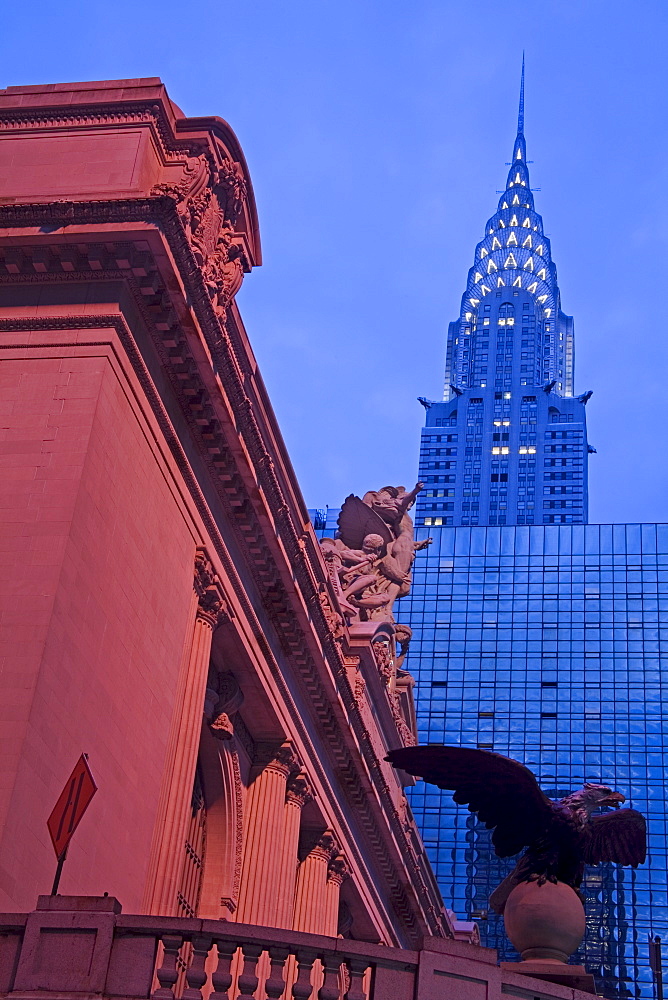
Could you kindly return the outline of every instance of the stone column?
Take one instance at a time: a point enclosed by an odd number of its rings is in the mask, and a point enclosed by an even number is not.
[[[288,781],[284,811],[284,820],[277,886],[277,907],[275,927],[291,928],[294,909],[295,889],[297,873],[299,840],[302,809],[314,796],[306,776],[302,773],[292,774]]]
[[[325,918],[328,869],[332,856],[339,853],[337,844],[333,832],[327,829],[319,838],[299,866],[297,876],[293,922],[293,930],[316,934],[325,934]]]
[[[167,781],[157,817],[158,842],[153,867],[153,876],[147,890],[147,911],[158,915],[177,915],[177,887],[184,859],[184,847],[198,752],[207,677],[214,629],[228,617],[220,583],[204,550],[198,550],[195,565],[193,602],[195,606],[194,623],[190,646],[179,678],[166,764]]]
[[[328,869],[325,897],[324,922],[324,928],[323,933],[328,936],[336,937],[338,933],[340,890],[343,883],[350,874],[344,856],[339,854],[331,859]]]
[[[290,743],[286,742],[278,747],[274,744],[260,744],[254,769],[257,773],[249,788],[245,806],[244,850],[237,922],[269,926],[275,926],[277,907],[277,893],[284,828],[284,817],[287,779],[291,772],[298,771],[301,766]]]

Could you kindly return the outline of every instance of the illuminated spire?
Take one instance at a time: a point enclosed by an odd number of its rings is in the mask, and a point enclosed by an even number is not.
[[[518,116],[518,135],[523,135],[524,127],[524,90],[525,64],[524,53],[523,51],[521,78],[521,81]]]

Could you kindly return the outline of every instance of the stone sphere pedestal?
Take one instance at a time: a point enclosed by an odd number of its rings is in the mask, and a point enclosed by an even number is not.
[[[523,961],[547,961],[567,963],[569,957],[579,946],[585,931],[585,916],[582,902],[574,890],[566,884],[547,882],[539,886],[537,881],[520,883],[510,894],[505,907],[504,922],[507,935],[513,945],[520,952]]]
[[[539,979],[573,987],[584,992],[595,993],[593,977],[581,966],[567,965],[568,958],[579,946],[585,931],[585,917],[583,905],[577,893],[567,884],[546,882],[541,886],[536,881],[519,884],[508,896],[504,913],[504,923],[508,937],[523,959],[518,963],[502,963],[503,968]]]

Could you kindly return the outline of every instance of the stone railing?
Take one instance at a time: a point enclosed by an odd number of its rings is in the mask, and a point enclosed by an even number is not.
[[[289,996],[294,1000],[490,1000],[505,1000],[508,996],[530,1000],[586,1000],[592,994],[535,979],[498,967],[494,951],[458,941],[425,938],[419,951],[220,921],[123,915],[119,903],[111,897],[42,897],[32,914],[0,914],[0,998],[62,1000],[81,998],[143,998],[149,1000],[274,1000]]]

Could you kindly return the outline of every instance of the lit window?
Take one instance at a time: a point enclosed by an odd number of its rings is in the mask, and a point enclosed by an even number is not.
[[[530,228],[530,220],[527,216],[522,224],[522,226],[526,228]]]
[[[513,215],[511,219],[509,224],[512,228],[512,226],[517,226],[519,225],[518,220],[516,215]]]
[[[514,317],[508,317],[506,323],[507,326],[514,326]]]
[[[552,313],[552,309],[550,308],[546,308],[544,312],[545,312],[545,314],[546,318],[550,318]]]
[[[504,268],[517,268],[517,263],[514,256],[511,252],[506,259],[504,263]]]
[[[522,155],[521,151],[519,148],[516,155],[516,159],[520,159],[521,161]]]
[[[536,249],[536,253],[540,255],[544,254],[544,248],[543,244],[540,244]]]
[[[433,525],[437,526],[443,524],[443,520],[442,517],[435,517],[433,520]]]
[[[475,273],[474,280],[475,282],[482,281],[483,279],[483,275],[478,272]]]
[[[506,245],[507,247],[512,246],[516,246],[518,245],[516,236],[515,234],[511,232],[507,241]]]
[[[537,282],[533,282],[532,284],[528,286],[527,290],[532,293],[535,293],[537,289]]]
[[[465,314],[465,319],[466,321],[470,321],[472,317],[472,313],[468,312],[466,313]]]
[[[542,304],[546,301],[547,297],[547,295],[542,295],[537,298],[537,302],[541,304]]]
[[[526,247],[531,248],[532,246],[532,238],[530,234],[529,233],[525,239],[522,244],[522,247]]]
[[[509,207],[508,205],[505,199],[501,206],[501,210],[509,209],[507,208]]]
[[[522,287],[521,282],[521,277],[517,277],[513,283],[513,287],[516,287],[520,288]]]
[[[503,397],[505,399],[510,399],[511,397],[511,393],[509,392],[504,392]]]
[[[538,277],[543,280],[546,280],[546,272],[545,268],[542,268],[538,273]]]
[[[498,269],[496,265],[492,259],[490,258],[487,269],[487,274],[491,273],[493,271],[497,271]]]
[[[480,289],[483,295],[486,294],[490,293],[490,288],[484,284],[482,284]]]
[[[512,200],[512,204],[514,205],[518,205],[520,204],[520,200],[517,194],[515,194]]]
[[[505,287],[505,282],[500,276],[497,280],[497,288],[500,287]]]
[[[492,250],[501,248],[501,244],[497,237],[495,236],[492,242]]]
[[[489,231],[490,236],[495,231],[491,228]]]
[[[484,317],[483,320],[483,326],[488,326],[490,323],[490,318],[488,317]]]
[[[499,228],[506,228],[504,221],[502,219],[500,220],[499,221]]]
[[[524,266],[524,269],[533,270],[533,264],[534,266],[533,257],[529,257],[526,262]]]
[[[469,301],[472,306],[477,307],[480,301],[479,299],[475,298],[471,298]]]
[[[488,255],[488,252],[486,248],[484,247],[483,246],[480,252],[480,258],[482,259],[483,257]]]
[[[516,174],[515,183],[520,184],[522,183],[520,174],[518,171]]]
[[[432,525],[433,522],[431,517],[425,517],[424,522],[425,525]]]

